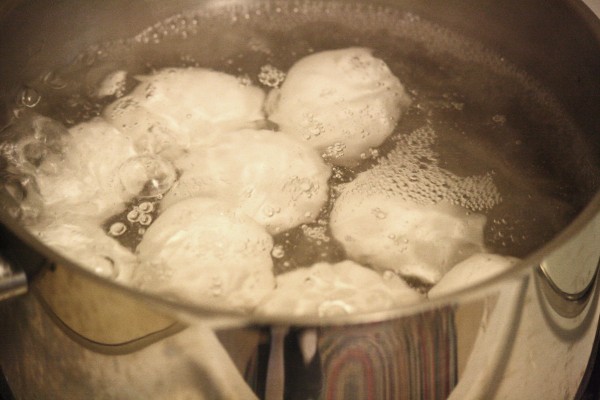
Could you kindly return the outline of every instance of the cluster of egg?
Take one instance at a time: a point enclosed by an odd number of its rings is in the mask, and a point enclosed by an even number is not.
[[[47,214],[53,215],[56,222],[37,227],[43,241],[104,275],[170,297],[194,303],[269,314],[326,315],[386,309],[422,300],[425,295],[411,287],[406,280],[432,285],[431,296],[469,284],[514,264],[514,259],[487,254],[483,241],[484,216],[472,211],[491,206],[500,199],[489,177],[459,178],[431,163],[426,171],[414,167],[423,156],[414,145],[432,136],[426,127],[405,143],[398,141],[398,149],[342,187],[332,200],[329,184],[333,166],[353,168],[388,138],[410,105],[410,97],[384,61],[374,57],[369,49],[352,48],[320,52],[302,58],[284,75],[278,72],[275,85],[270,73],[267,86],[275,86],[268,95],[260,88],[227,74],[199,68],[164,69],[138,79],[140,85],[108,106],[100,117],[71,128],[62,160],[47,160],[38,168],[37,181]],[[348,260],[333,264],[321,262],[275,276],[273,272],[273,235],[316,220],[329,202],[334,201],[328,226],[334,238],[344,247]],[[148,217],[143,238],[134,255],[98,228],[108,217],[122,212],[133,199],[146,196],[161,197],[157,218]],[[98,93],[111,96],[115,92],[105,87]],[[109,83],[125,75],[111,74]]]

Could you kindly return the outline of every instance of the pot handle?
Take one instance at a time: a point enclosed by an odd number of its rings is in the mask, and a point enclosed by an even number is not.
[[[14,227],[18,234],[13,233],[12,226],[10,230],[4,223],[0,223],[0,301],[5,300],[26,293],[28,289],[28,281],[40,270],[49,263],[46,258],[36,251],[32,246],[27,243],[26,233],[22,227]]]
[[[579,316],[586,308],[596,289],[596,283],[600,268],[600,214],[592,217],[580,231],[573,235],[544,259],[540,264],[539,273],[541,288],[547,302],[558,315],[565,318],[574,318]]]
[[[27,277],[24,271],[18,267],[13,265],[13,267],[0,253],[0,301],[26,293],[28,288]]]

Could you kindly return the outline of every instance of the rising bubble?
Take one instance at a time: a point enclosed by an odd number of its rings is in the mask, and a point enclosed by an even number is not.
[[[20,92],[18,96],[18,100],[19,104],[29,108],[33,108],[37,106],[41,100],[41,96],[34,88],[24,87]]]
[[[121,222],[115,222],[110,226],[109,230],[109,234],[116,237],[120,236],[126,232],[127,228],[125,224]]]
[[[142,197],[154,197],[165,193],[171,188],[177,177],[176,172],[172,164],[156,156],[150,156],[146,155],[132,158],[123,163],[119,170],[119,175],[120,181],[123,187],[128,193]]]

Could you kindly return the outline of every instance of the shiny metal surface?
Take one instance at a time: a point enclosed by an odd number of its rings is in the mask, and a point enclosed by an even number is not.
[[[547,257],[540,265],[539,269],[545,295],[554,310],[561,315],[567,317],[574,317],[585,308],[586,304],[595,293],[594,287],[598,274],[600,258],[600,246],[596,245],[600,242],[600,216],[597,215],[591,219],[586,227],[571,238],[562,246]]]
[[[513,271],[477,287],[429,303],[390,312],[328,320],[309,319],[258,319],[164,301],[99,279],[32,240],[15,222],[3,213],[1,221],[53,261],[55,265],[36,274],[31,294],[0,305],[0,363],[17,398],[195,399],[214,398],[368,398],[487,399],[574,398],[586,368],[600,317],[594,262],[600,200],[592,184],[579,201],[588,205],[576,221],[548,246],[532,255]],[[599,104],[591,100],[600,90],[600,26],[580,1],[517,1],[513,2],[475,1],[422,2],[417,0],[380,2],[413,10],[458,32],[478,37],[543,80],[564,101],[592,142],[598,145],[600,132]],[[14,98],[19,83],[53,65],[68,62],[85,44],[126,36],[182,9],[199,6],[197,1],[109,1],[101,2],[29,2],[9,17],[1,17],[0,38],[20,38],[0,47],[0,110]],[[564,265],[566,258],[557,256],[562,250],[570,262],[586,268],[584,283],[568,288],[549,272],[549,265]],[[574,241],[583,251],[570,252],[563,246]],[[0,12],[5,13],[19,2],[4,2]],[[215,8],[228,2],[208,1],[202,4]],[[586,175],[586,165],[572,165]],[[590,177],[584,182],[600,182],[600,177]]]

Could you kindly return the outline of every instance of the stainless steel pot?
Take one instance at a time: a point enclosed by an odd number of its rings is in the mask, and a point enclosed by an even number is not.
[[[582,175],[581,194],[574,201],[581,211],[575,220],[548,244],[528,257],[515,269],[482,284],[430,302],[391,311],[334,318],[262,318],[168,301],[103,280],[49,249],[32,237],[4,207],[1,216],[3,231],[1,293],[7,297],[30,292],[1,304],[0,363],[16,398],[121,398],[265,398],[269,399],[348,398],[507,399],[576,398],[595,348],[599,315],[597,277],[600,235],[600,164],[593,154],[600,154],[600,23],[583,3],[572,0],[494,2],[461,0],[428,2],[388,0],[376,4],[409,11],[479,41],[520,65],[550,88],[581,127],[591,157],[570,166]],[[181,10],[202,7],[229,7],[229,1],[112,1],[4,2],[0,7],[0,108],[8,110],[21,85],[45,71],[71,60],[87,45],[129,36]],[[301,9],[304,3],[287,4]]]

